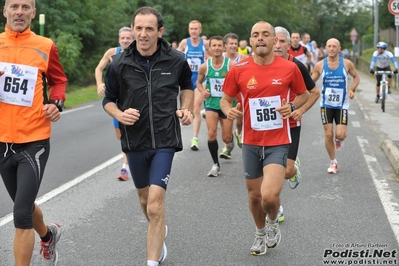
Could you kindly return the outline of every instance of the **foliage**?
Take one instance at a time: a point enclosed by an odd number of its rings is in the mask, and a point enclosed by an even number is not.
[[[118,32],[119,28],[130,25],[133,13],[139,6],[153,6],[160,10],[164,18],[165,33],[163,37],[169,41],[179,41],[188,36],[187,26],[190,21],[195,19],[202,22],[202,34],[208,36],[219,35],[223,36],[230,32],[234,32],[242,39],[249,39],[251,28],[257,21],[265,20],[276,26],[283,26],[290,31],[307,32],[320,44],[324,44],[329,38],[334,37],[340,40],[343,47],[351,47],[349,32],[355,27],[360,37],[364,35],[373,33],[373,12],[370,0],[292,0],[288,1],[274,0],[247,0],[243,1],[201,0],[192,1],[184,0],[87,0],[83,1],[69,0],[36,0],[37,15],[32,24],[32,30],[39,33],[38,15],[46,14],[45,36],[50,37],[55,41],[60,52],[60,57],[71,84],[94,83],[94,69],[107,49],[118,45]],[[380,29],[393,27],[393,17],[387,10],[387,0],[381,0],[379,11]]]
[[[364,44],[373,44],[374,40],[374,34],[365,34],[367,35],[363,35],[362,38],[363,47],[365,50],[365,48],[367,49],[368,47],[364,47]],[[373,47],[374,49],[374,45],[370,45]]]
[[[389,12],[388,5],[389,0],[382,0],[379,4],[378,8],[379,14],[378,19],[379,17],[379,28],[382,29],[388,29],[394,27],[395,22],[394,21],[394,15],[393,15]]]
[[[73,35],[69,33],[62,32],[56,37],[52,38],[57,45],[61,62],[64,70],[70,80],[79,80],[80,76],[79,66],[82,65],[82,61],[80,59],[80,52],[83,46],[78,36]]]

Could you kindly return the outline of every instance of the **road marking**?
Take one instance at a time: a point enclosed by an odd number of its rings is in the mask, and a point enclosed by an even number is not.
[[[396,238],[398,245],[399,243],[399,205],[397,201],[394,194],[390,188],[388,183],[382,170],[367,140],[361,136],[358,136],[357,139],[360,147],[362,151],[371,176],[378,194],[381,202],[383,206],[389,222]]]
[[[349,110],[348,113],[350,115],[356,115],[356,112],[353,110]]]
[[[73,112],[78,111],[85,109],[87,109],[95,106],[93,105],[88,105],[86,106],[80,107],[67,110],[65,110],[60,114],[65,114]]]
[[[360,128],[361,126],[359,121],[352,121],[352,127],[356,128]]]
[[[38,205],[40,205],[46,202],[76,185],[98,172],[107,167],[122,159],[123,158],[123,154],[119,154],[98,166],[92,169],[78,177],[66,183],[51,191],[39,198],[35,201]],[[13,215],[14,214],[10,213],[5,216],[1,218],[0,219],[0,227],[4,226],[5,225],[13,220]]]
[[[361,110],[361,112],[366,121],[370,121],[370,117],[368,115],[361,102],[355,97],[355,101],[356,100],[360,110]]]

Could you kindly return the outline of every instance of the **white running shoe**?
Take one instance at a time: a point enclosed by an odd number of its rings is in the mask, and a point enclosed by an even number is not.
[[[278,220],[279,222],[283,222],[285,220],[283,207],[281,206],[279,207],[278,216]]]
[[[221,175],[220,168],[217,164],[214,164],[211,169],[208,173],[208,177],[217,177],[220,173]]]
[[[60,240],[61,235],[62,231],[60,225],[56,223],[53,223],[49,225],[48,226],[52,236],[51,241],[47,242],[40,241],[41,246],[40,255],[41,253],[43,257],[42,260],[42,265],[45,266],[56,266],[58,262],[58,253],[56,249],[58,241]]]
[[[338,164],[336,163],[330,163],[330,166],[327,170],[329,174],[336,174],[338,168]]]
[[[279,228],[279,224],[278,222],[274,224],[267,223],[266,226],[266,244],[268,248],[275,248],[280,243],[281,239],[281,233]]]
[[[266,254],[267,250],[266,241],[266,234],[263,235],[255,233],[255,240],[250,250],[252,255],[254,255],[258,256]]]
[[[335,139],[335,150],[337,151],[341,151],[344,144],[344,141],[342,140]]]
[[[301,173],[299,169],[300,164],[300,160],[297,156],[294,164],[297,170],[296,175],[292,177],[289,180],[288,178],[289,185],[291,189],[295,189],[299,184],[301,181]]]

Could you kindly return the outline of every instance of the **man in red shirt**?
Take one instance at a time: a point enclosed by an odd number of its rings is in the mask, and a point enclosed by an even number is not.
[[[255,240],[251,250],[251,255],[262,255],[266,253],[268,248],[274,248],[279,244],[281,237],[277,216],[280,204],[280,194],[285,178],[285,170],[287,159],[288,148],[291,141],[289,119],[291,112],[300,107],[307,101],[309,95],[300,72],[294,63],[274,55],[273,48],[277,40],[274,27],[267,22],[261,21],[252,26],[250,41],[254,55],[234,65],[225,78],[224,87],[224,94],[220,104],[222,110],[231,121],[243,115],[243,129],[242,136],[243,142],[242,151],[243,165],[249,197],[249,205],[256,227]],[[233,99],[239,93],[241,97],[242,109],[239,103],[235,108],[232,107]],[[297,95],[293,102],[289,102],[291,92]]]
[[[291,35],[291,45],[288,51],[288,53],[304,64],[309,70],[310,68],[311,58],[312,56],[310,52],[306,46],[300,44],[300,33],[296,32],[292,32]]]

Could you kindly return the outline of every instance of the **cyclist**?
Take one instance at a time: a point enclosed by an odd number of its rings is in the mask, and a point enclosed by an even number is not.
[[[390,64],[389,60],[391,60],[394,65],[395,69],[394,74],[398,74],[398,64],[395,58],[392,53],[392,52],[386,50],[388,45],[384,42],[378,42],[376,46],[377,50],[373,52],[372,59],[370,65],[370,73],[374,75],[374,65],[376,65],[377,71],[391,71]],[[377,75],[376,77],[377,81],[376,86],[376,96],[375,103],[379,103],[380,93],[380,84],[382,77],[382,75]],[[388,93],[392,93],[390,87],[392,79],[392,75],[388,75]]]

